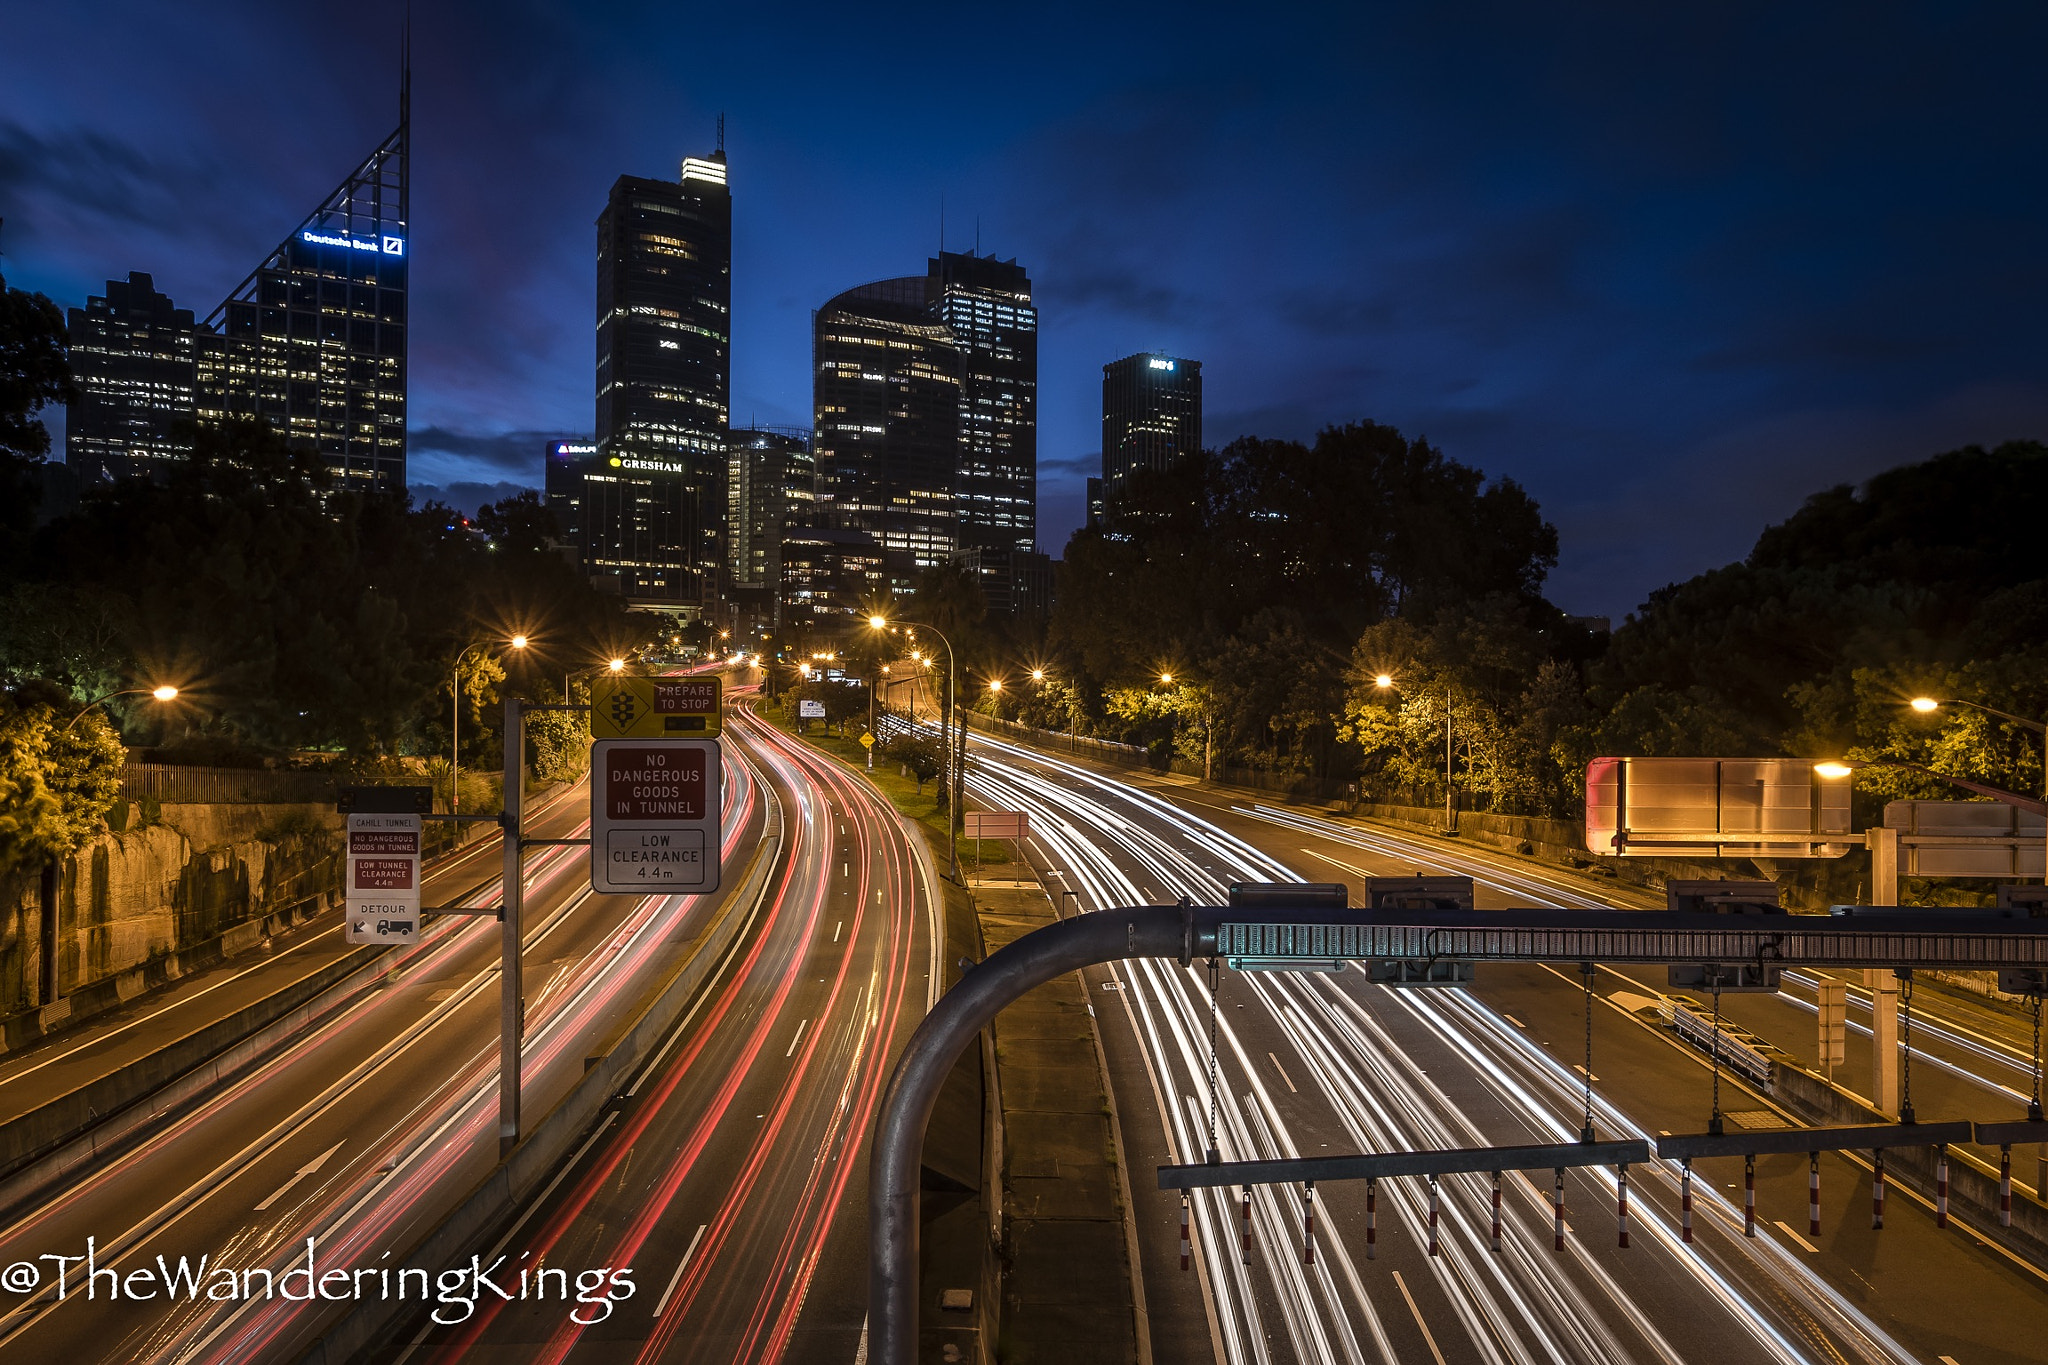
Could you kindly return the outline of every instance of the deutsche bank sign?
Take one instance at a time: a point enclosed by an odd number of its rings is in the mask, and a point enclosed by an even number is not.
[[[399,236],[383,236],[379,239],[361,239],[338,233],[319,232],[305,228],[300,234],[302,241],[314,245],[331,246],[392,256],[402,256],[404,252],[404,240]]]

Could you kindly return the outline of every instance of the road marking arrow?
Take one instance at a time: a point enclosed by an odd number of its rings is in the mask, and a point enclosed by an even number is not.
[[[260,1212],[265,1211],[279,1200],[298,1183],[305,1178],[316,1173],[343,1143],[338,1142],[300,1168],[294,1175],[262,1202],[255,1206],[255,1211]]]

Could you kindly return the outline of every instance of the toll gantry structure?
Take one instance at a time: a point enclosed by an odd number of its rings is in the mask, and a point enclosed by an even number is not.
[[[1033,987],[1087,966],[1146,957],[1206,964],[1213,1010],[1222,971],[1336,971],[1360,961],[1370,979],[1397,986],[1461,985],[1478,962],[1579,962],[1589,994],[1595,963],[1667,964],[1714,990],[1772,989],[1786,967],[1845,967],[1898,972],[1909,999],[1912,972],[1938,968],[1994,969],[2007,987],[2039,998],[2048,986],[2048,917],[2031,905],[1984,911],[1843,905],[1825,916],[1792,916],[1773,906],[1698,898],[1665,911],[1533,909],[1477,911],[1456,878],[1373,879],[1366,908],[1349,908],[1347,888],[1334,883],[1233,886],[1229,906],[1135,906],[1079,915],[1023,936],[985,959],[942,998],[911,1038],[896,1067],[878,1115],[870,1161],[870,1351],[880,1365],[912,1365],[917,1343],[920,1166],[925,1128],[945,1080],[962,1050],[1009,1004]],[[1373,1194],[1377,1180],[1417,1176],[1430,1181],[1430,1249],[1434,1254],[1437,1180],[1456,1173],[1493,1176],[1493,1248],[1501,1249],[1501,1173],[1549,1170],[1556,1174],[1554,1242],[1564,1246],[1563,1174],[1572,1168],[1613,1167],[1619,1246],[1629,1246],[1628,1168],[1653,1159],[1648,1140],[1600,1141],[1593,1129],[1593,1068],[1588,1055],[1584,1128],[1575,1143],[1224,1162],[1212,1126],[1203,1161],[1159,1168],[1162,1189],[1228,1189],[1278,1185],[1300,1188],[1304,1260],[1314,1257],[1314,1184],[1358,1178],[1367,1181],[1368,1256],[1374,1241]],[[2005,1152],[2000,1202],[2010,1210],[2010,1146],[2048,1140],[2039,1100],[2039,1049],[2036,1045],[2036,1092],[2025,1119],[1916,1124],[1908,1107],[1897,1124],[1724,1132],[1718,1108],[1719,1035],[1714,1037],[1715,1111],[1704,1134],[1659,1136],[1653,1153],[1682,1167],[1681,1240],[1691,1241],[1691,1162],[1703,1158],[1760,1155],[1809,1152],[1809,1226],[1818,1228],[1818,1153],[1867,1149],[1877,1157],[1872,1226],[1883,1227],[1883,1153],[1908,1149],[1935,1153],[1937,1223],[1947,1225],[1947,1147],[1975,1138]],[[1744,1233],[1755,1236],[1753,1174],[1745,1200]],[[1191,1252],[1183,1217],[1182,1264]]]

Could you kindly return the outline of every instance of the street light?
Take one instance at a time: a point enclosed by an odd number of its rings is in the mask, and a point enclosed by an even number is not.
[[[2048,724],[2012,714],[1984,704],[1960,699],[1939,699],[1923,696],[1912,699],[1909,704],[1913,710],[1922,714],[1931,714],[1943,706],[1965,706],[2043,734],[2043,794],[2048,797]]]
[[[458,654],[452,672],[453,721],[451,728],[451,791],[450,814],[459,814],[459,732],[460,710],[459,690],[461,662],[474,650],[488,647],[488,641],[480,641],[471,644]],[[508,642],[512,650],[524,650],[528,644],[528,636],[516,633]]]
[[[1450,685],[1446,682],[1444,689],[1445,722],[1445,835],[1457,833],[1453,776],[1453,710]],[[1395,688],[1395,679],[1388,673],[1377,673],[1374,678],[1374,686],[1381,691]]]
[[[120,689],[103,695],[89,702],[68,721],[62,733],[68,733],[87,712],[114,698],[127,695],[146,695],[158,702],[168,702],[179,696],[179,689],[169,685],[161,685],[154,688]]]
[[[945,719],[942,715],[941,738],[952,773],[948,826],[949,875],[956,883],[961,880],[957,854],[957,833],[964,761],[964,753],[956,756],[954,747],[947,735]],[[963,743],[958,747],[964,749],[964,732],[955,701],[957,670],[954,649],[946,635],[935,627],[924,623],[911,623],[904,629],[925,629],[941,639],[948,652],[948,675],[946,710]],[[887,619],[879,614],[869,616],[869,628],[879,631],[889,626]],[[925,662],[920,654],[913,650],[912,657],[920,663]]]

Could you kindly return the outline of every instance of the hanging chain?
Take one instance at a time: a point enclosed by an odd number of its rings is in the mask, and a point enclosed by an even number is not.
[[[1900,982],[1899,999],[1901,1032],[1903,1051],[1900,1120],[1903,1124],[1915,1122],[1911,1091],[1912,1042],[1911,1038],[1913,981],[1910,968],[1898,972]]]
[[[1717,977],[1714,983],[1712,993],[1713,1010],[1711,1038],[1712,1086],[1712,1105],[1708,1133],[1718,1135],[1724,1132],[1720,1106],[1721,1072],[1721,1046],[1720,1041],[1721,1019],[1721,988]]]
[[[1590,1143],[1595,1140],[1592,1118],[1593,1051],[1592,1026],[1595,964],[1587,962],[1581,965],[1584,989],[1585,1032],[1584,1043],[1584,1113],[1581,1137],[1582,1142]]]
[[[1216,1134],[1218,1118],[1218,999],[1221,965],[1219,957],[1211,956],[1208,960],[1210,1004],[1209,1105],[1206,1161],[1212,1165],[1220,1162],[1220,1152],[1217,1146]]]
[[[2040,1123],[2043,1113],[2041,1095],[2042,1072],[2041,1037],[2043,1006],[2043,997],[2039,994],[2033,994],[2029,998],[2032,1027],[2031,1068],[2031,1092],[2029,1108],[2029,1120]]]

